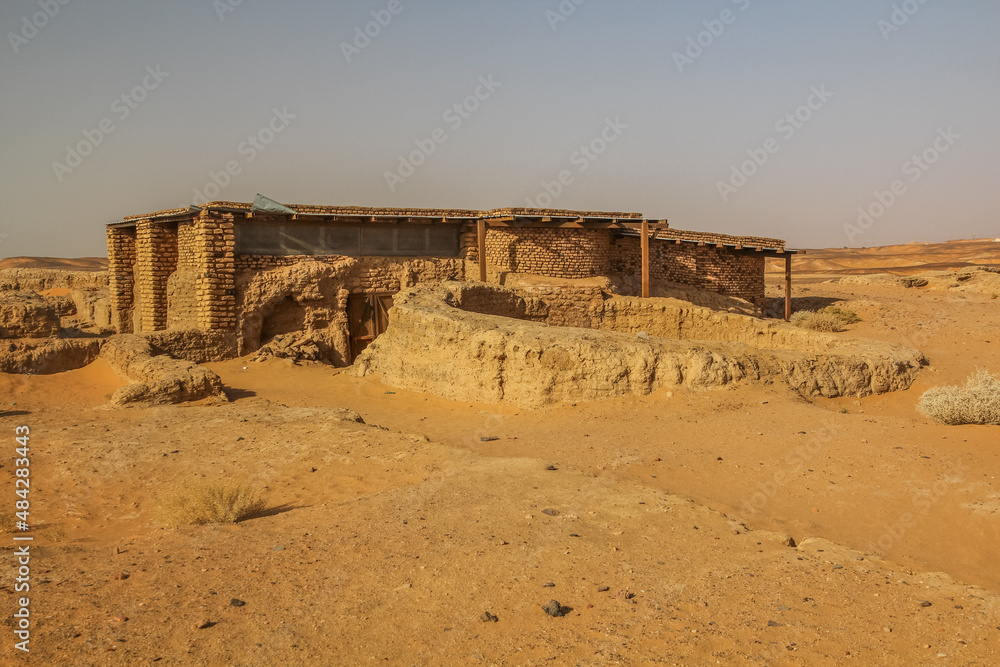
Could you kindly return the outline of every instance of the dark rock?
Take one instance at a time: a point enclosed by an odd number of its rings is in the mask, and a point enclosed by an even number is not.
[[[499,440],[499,438],[494,436],[484,436],[480,438],[481,443],[482,442],[488,442],[495,441]]]
[[[565,612],[561,604],[553,599],[547,604],[542,606],[543,611],[544,611],[551,616],[556,617],[560,617],[565,616]]]
[[[928,607],[932,606],[932,603],[928,601],[921,601],[920,604],[921,607]]]
[[[545,509],[541,512],[549,516],[558,516],[559,514],[560,513],[556,510],[552,509]]]
[[[542,585],[542,587],[555,587],[555,583],[551,582],[547,582]]]
[[[781,624],[772,620],[769,620],[767,624],[769,628],[770,627],[781,627]]]
[[[231,599],[230,605],[236,607],[240,607],[245,606],[246,602],[238,599],[236,598],[232,598],[234,599]]]
[[[555,465],[550,464],[545,467],[545,470],[552,471],[558,470]]]
[[[610,587],[606,586],[599,586],[597,589],[598,592],[606,592],[610,590]]]
[[[488,611],[484,611],[479,618],[483,622],[498,622],[498,617],[492,614]]]

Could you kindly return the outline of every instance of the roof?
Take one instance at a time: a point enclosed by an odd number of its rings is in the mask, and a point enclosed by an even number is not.
[[[762,237],[733,235],[672,229],[665,220],[647,220],[639,213],[527,208],[514,207],[482,210],[305,205],[297,204],[285,206],[258,194],[254,203],[215,201],[204,205],[162,210],[151,213],[129,216],[107,226],[132,226],[139,220],[195,217],[204,210],[240,213],[257,216],[290,216],[294,220],[301,218],[318,217],[334,220],[342,218],[354,221],[365,217],[367,222],[432,221],[469,222],[481,219],[496,227],[549,226],[568,228],[585,228],[590,227],[615,228],[623,236],[639,236],[641,223],[647,222],[657,241],[686,242],[781,254],[789,254],[797,251],[786,250],[784,240]]]
[[[763,237],[731,235],[727,234],[682,230],[671,228],[662,228],[656,230],[653,240],[658,241],[681,243],[686,242],[700,245],[721,246],[739,250],[768,251],[781,254],[791,254],[800,252],[786,249],[784,240]],[[640,236],[639,231],[627,229],[618,233],[623,236]]]
[[[490,219],[514,217],[592,218],[601,219],[642,219],[642,214],[633,212],[609,212],[554,209],[502,208],[485,210],[455,209],[405,208],[311,205],[294,204],[286,207],[298,214],[316,216],[373,217],[389,218],[412,217],[460,219]],[[162,210],[150,213],[127,216],[121,221],[113,222],[108,225],[118,225],[151,218],[180,217],[206,210],[234,212],[259,210],[250,203],[223,201],[214,201],[199,207],[195,206]]]

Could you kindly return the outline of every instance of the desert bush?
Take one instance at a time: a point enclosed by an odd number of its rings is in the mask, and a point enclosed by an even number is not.
[[[806,329],[816,331],[835,332],[839,332],[845,329],[843,321],[839,318],[828,313],[806,310],[794,312],[789,321],[794,325]]]
[[[839,319],[845,324],[852,324],[860,322],[861,318],[854,311],[834,306],[827,306],[819,310],[818,313],[823,314],[830,314]]]
[[[264,510],[266,503],[249,484],[235,482],[220,481],[216,482],[204,482],[180,486],[166,496],[159,508],[159,516],[162,521],[170,525],[200,525],[210,523],[234,523],[257,516]]]
[[[952,386],[934,387],[926,391],[919,399],[917,409],[921,414],[946,424],[954,425],[963,424],[987,424],[1000,425],[1000,377],[994,376],[982,369],[977,369],[967,380],[965,386]]]

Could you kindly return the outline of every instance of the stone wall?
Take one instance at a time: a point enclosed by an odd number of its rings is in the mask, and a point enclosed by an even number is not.
[[[488,230],[486,240],[487,261],[502,271],[565,278],[583,278],[610,274],[612,266],[612,230],[495,227]]]
[[[650,244],[650,278],[699,288],[744,299],[760,308],[764,302],[764,257],[758,253],[684,243],[655,241]],[[613,252],[612,267],[614,273],[627,276],[641,274],[641,243],[638,237],[618,237],[612,247]]]

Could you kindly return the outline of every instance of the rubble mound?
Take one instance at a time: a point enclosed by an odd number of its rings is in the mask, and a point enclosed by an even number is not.
[[[132,383],[117,390],[109,403],[114,406],[137,405],[160,405],[198,400],[210,397],[225,398],[221,379],[211,370],[188,361],[180,360],[159,353],[143,336],[126,334],[109,337],[101,350],[101,357],[110,363],[115,372]]]
[[[57,373],[84,367],[92,362],[99,356],[104,340],[97,338],[79,338],[71,339],[49,338],[24,338],[24,339],[0,341],[0,372],[29,375]]]
[[[109,283],[107,271],[70,271],[58,269],[25,268],[0,269],[0,290],[30,291],[41,292],[53,289],[103,288],[107,290]]]
[[[64,311],[66,305],[40,296],[32,292],[24,291],[0,291],[0,338],[16,339],[21,338],[45,338],[58,335],[60,327],[60,318]]]
[[[554,403],[604,399],[624,395],[643,395],[664,387],[714,388],[734,384],[783,382],[806,395],[863,396],[908,388],[925,360],[919,352],[899,345],[808,331],[739,314],[721,313],[673,299],[611,297],[591,307],[592,328],[549,326],[545,321],[555,316],[535,297],[526,298],[514,290],[479,283],[448,282],[400,291],[389,314],[389,328],[359,356],[352,372],[360,376],[379,374],[385,384],[455,399],[489,403],[507,401],[523,407],[539,407]]]
[[[295,362],[306,361],[321,361],[323,357],[322,353],[312,336],[306,333],[291,333],[278,335],[258,349],[256,353],[250,358],[250,362],[261,362],[271,358],[290,359]]]

